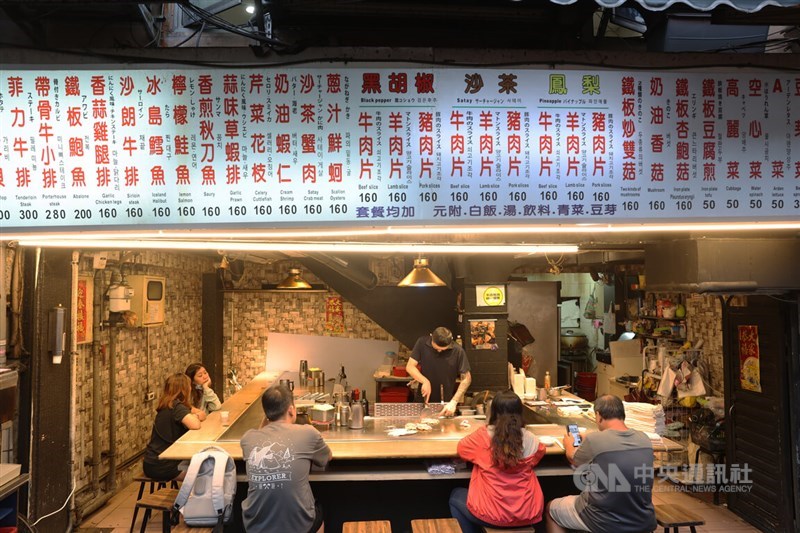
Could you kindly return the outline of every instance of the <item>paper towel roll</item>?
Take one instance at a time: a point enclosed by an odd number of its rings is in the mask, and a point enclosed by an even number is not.
[[[517,395],[521,397],[524,395],[525,387],[525,376],[520,374],[514,374],[513,379],[513,390]]]
[[[525,393],[528,394],[536,394],[537,390],[536,379],[532,377],[527,377],[525,381]]]

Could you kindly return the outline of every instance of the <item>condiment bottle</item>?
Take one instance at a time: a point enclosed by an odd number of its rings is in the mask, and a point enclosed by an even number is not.
[[[361,403],[363,408],[363,412],[364,416],[369,416],[369,403],[366,396],[366,389],[362,391],[361,396]]]
[[[551,387],[551,379],[549,371],[546,371],[544,379],[544,388],[548,391]]]

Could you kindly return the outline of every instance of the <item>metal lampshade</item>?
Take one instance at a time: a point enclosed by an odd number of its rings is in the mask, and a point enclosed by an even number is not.
[[[414,267],[410,273],[402,280],[398,283],[398,287],[420,287],[445,286],[446,284],[428,268],[428,260],[424,258],[419,258],[414,260]]]
[[[297,268],[291,268],[289,271],[289,276],[275,287],[278,289],[310,289],[313,287],[300,277],[301,270]]]

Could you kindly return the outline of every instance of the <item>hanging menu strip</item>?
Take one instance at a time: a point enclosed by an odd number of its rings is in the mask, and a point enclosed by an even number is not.
[[[783,220],[800,218],[800,74],[785,72],[687,73],[673,72],[554,71],[517,68],[339,68],[62,71],[0,71],[0,225],[4,231],[34,231],[51,228],[198,227],[225,225],[244,227],[435,224],[568,224],[661,221]]]

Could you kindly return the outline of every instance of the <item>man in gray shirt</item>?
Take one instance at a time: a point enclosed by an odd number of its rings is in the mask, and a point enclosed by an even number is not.
[[[261,428],[248,431],[241,439],[241,445],[246,462],[246,470],[249,484],[247,497],[242,504],[242,514],[245,530],[250,533],[284,532],[314,533],[321,527],[323,519],[321,506],[316,502],[308,480],[311,464],[324,468],[333,455],[318,431],[310,425],[296,425],[296,409],[294,405],[292,392],[285,386],[279,385],[268,388],[261,397],[265,418]]]
[[[653,449],[649,438],[642,432],[628,428],[624,422],[625,418],[624,405],[616,396],[606,395],[597,399],[594,406],[596,422],[600,431],[582,436],[582,444],[576,447],[570,434],[565,435],[563,442],[568,460],[580,470],[574,477],[581,480],[584,486],[581,494],[554,499],[546,506],[547,533],[561,533],[567,530],[589,531],[594,532],[636,533],[655,530],[657,526],[652,499],[653,471]]]

